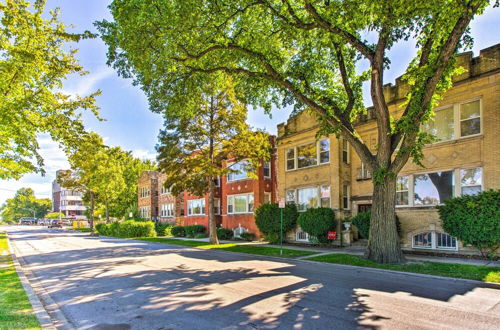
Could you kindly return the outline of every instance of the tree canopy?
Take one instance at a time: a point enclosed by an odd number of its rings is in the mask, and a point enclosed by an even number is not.
[[[89,33],[75,34],[67,32],[65,25],[58,20],[58,11],[51,11],[49,19],[43,18],[45,1],[6,0],[0,3],[0,95],[0,179],[19,179],[24,173],[37,172],[44,173],[43,160],[38,151],[37,134],[48,133],[54,140],[66,145],[70,145],[76,143],[84,130],[80,109],[88,109],[97,115],[97,107],[95,103],[95,97],[99,92],[86,96],[70,95],[62,91],[64,80],[71,74],[86,75],[85,71],[75,58],[76,49],[68,48],[66,44],[93,36]]]
[[[35,197],[34,192],[31,188],[20,188],[16,193],[14,197],[6,200],[4,204],[0,208],[0,214],[4,222],[9,223],[17,223],[21,217],[34,217],[39,218],[44,217],[47,212],[52,209],[52,202],[49,198],[38,199]]]
[[[147,94],[152,110],[159,111],[178,99],[179,91],[190,87],[185,83],[197,78],[206,79],[215,73],[224,72],[232,77],[244,103],[262,107],[270,112],[272,105],[294,105],[297,111],[308,109],[316,114],[321,125],[320,134],[338,133],[347,140],[373,175],[374,186],[371,233],[366,256],[379,262],[397,262],[403,259],[395,224],[395,183],[397,174],[410,158],[420,164],[423,146],[431,138],[419,130],[420,124],[432,118],[432,108],[451,84],[451,77],[455,69],[454,57],[458,50],[473,43],[468,31],[469,22],[489,4],[488,0],[412,1],[318,0],[314,1],[294,0],[179,0],[169,1],[139,0],[135,1],[115,0],[109,5],[114,21],[97,22],[103,40],[108,44],[108,60],[122,76],[134,78]],[[408,64],[402,80],[408,84],[407,99],[397,113],[391,113],[383,91],[384,73],[390,66],[389,51],[394,44],[411,38],[416,40],[417,54]],[[362,84],[369,80],[371,98],[378,131],[377,151],[373,154],[353,123],[366,110],[363,105]],[[356,72],[356,64],[360,61],[367,61],[370,69],[365,72]]]

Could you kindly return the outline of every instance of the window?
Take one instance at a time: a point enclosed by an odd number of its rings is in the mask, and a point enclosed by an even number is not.
[[[462,137],[472,135],[479,134],[481,130],[480,115],[480,102],[478,99],[477,101],[466,103],[460,105],[460,134]]]
[[[409,182],[408,184],[409,177],[407,176],[397,177],[396,188],[396,205],[408,205],[409,203],[408,196],[409,198]]]
[[[303,231],[299,228],[296,233],[296,241],[304,241],[308,242],[309,240],[309,238],[308,233],[307,233]]]
[[[297,192],[298,199],[297,203],[297,207],[299,211],[304,211],[310,208],[318,207],[319,202],[318,197],[318,192],[317,188],[304,188],[302,189],[298,189]]]
[[[215,187],[220,187],[220,178],[218,177],[213,179]]]
[[[227,176],[227,181],[230,182],[239,180],[243,180],[248,178],[247,171],[249,165],[248,161],[241,161],[228,166],[233,170],[237,172],[229,173]]]
[[[331,206],[330,199],[330,186],[326,185],[322,185],[320,188],[320,206],[323,207],[329,207]]]
[[[454,127],[454,107],[453,106],[439,110],[436,110],[433,121],[426,122],[423,126],[423,130],[428,133],[436,137],[437,141],[443,141],[450,140],[455,138]]]
[[[286,193],[286,203],[289,204],[295,204],[296,202],[296,191],[294,190],[287,190]]]
[[[205,199],[199,199],[195,200],[188,200],[188,216],[201,215],[205,215]]]
[[[441,172],[437,172],[417,175],[414,176],[414,205],[437,205],[443,203],[444,201],[453,197],[454,187],[454,178],[453,171],[445,171]]]
[[[317,165],[316,142],[297,147],[297,162],[298,168],[303,168],[312,166]]]
[[[432,234],[431,232],[427,232],[425,233],[421,233],[413,236],[413,247],[424,248],[432,248]]]
[[[413,248],[439,249],[450,249],[457,250],[457,242],[456,238],[444,233],[432,231],[428,232],[419,233],[413,236]]]
[[[468,136],[479,134],[481,133],[481,107],[480,100],[476,100],[474,101],[452,105],[435,111],[434,119],[426,123],[421,126],[422,131],[424,131],[435,136],[438,141],[445,141]]]
[[[329,139],[323,139],[319,141],[319,160],[320,164],[327,163],[330,161],[330,143]]]
[[[162,183],[161,188],[161,192],[162,196],[164,194],[169,194],[171,193],[170,188],[166,188]]]
[[[263,173],[265,178],[271,178],[271,166],[270,162],[264,162],[263,167]]]
[[[291,170],[295,169],[295,149],[293,148],[286,150],[286,168],[287,170]]]
[[[220,215],[220,199],[218,198],[214,198],[214,214],[219,215]]]
[[[358,168],[357,171],[357,180],[362,180],[371,179],[371,173],[368,169],[366,165],[363,163],[361,163],[361,168]]]
[[[346,184],[344,184],[343,187],[343,209],[348,210],[350,209],[350,186]]]
[[[173,217],[174,215],[174,205],[173,203],[170,203],[166,204],[162,204],[160,213],[161,217]]]
[[[351,163],[350,162],[350,157],[349,144],[347,140],[346,139],[342,139],[342,161],[347,164]]]
[[[271,193],[264,193],[264,203],[271,203]]]
[[[254,198],[253,194],[244,194],[240,195],[227,195],[227,213],[230,214],[248,213],[252,213],[254,208]]]
[[[469,169],[464,169],[460,170],[460,175],[461,195],[474,195],[479,194],[482,190],[482,168],[473,168]]]
[[[140,197],[142,198],[151,196],[150,195],[150,188],[148,187],[141,187],[140,190]]]
[[[330,142],[328,138],[316,142],[312,142],[308,144],[299,146],[294,148],[290,148],[286,150],[286,170],[292,170],[296,168],[305,168],[313,166],[316,166],[320,164],[329,163],[330,159]]]
[[[144,207],[141,207],[139,211],[140,211],[140,214],[141,218],[150,218],[151,216],[150,207],[148,206]]]

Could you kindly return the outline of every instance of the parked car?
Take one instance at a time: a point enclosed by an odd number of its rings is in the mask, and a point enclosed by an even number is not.
[[[52,220],[48,227],[49,228],[62,228],[62,221],[58,219],[54,219],[56,220]]]
[[[72,224],[73,223],[69,220],[62,220],[62,224],[66,226],[71,226]]]
[[[36,223],[36,218],[24,217],[19,220],[19,224],[24,225],[35,225]]]

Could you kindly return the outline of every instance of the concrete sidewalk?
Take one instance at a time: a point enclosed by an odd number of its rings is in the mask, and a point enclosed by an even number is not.
[[[500,267],[500,262],[496,261],[481,259],[447,257],[417,255],[405,254],[406,260],[418,262],[426,261],[431,262],[437,262],[455,264],[473,265],[476,266]],[[331,254],[347,254],[359,256],[363,256],[365,249],[363,246],[339,247],[328,248],[283,244],[283,248],[305,251],[317,252],[317,254],[300,257],[296,259],[307,258],[318,255]],[[255,241],[251,242],[243,241],[233,241],[221,240],[220,243],[231,243],[241,245],[255,245],[268,247],[279,248],[281,245],[269,244],[266,242]],[[208,242],[208,238],[199,239],[178,237],[165,237],[163,238]]]

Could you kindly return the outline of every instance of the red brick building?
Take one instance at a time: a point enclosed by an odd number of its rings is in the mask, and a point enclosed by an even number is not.
[[[158,208],[158,194],[159,196],[158,183],[159,173],[156,171],[144,171],[140,176],[138,182],[138,206],[141,217],[147,219],[156,220],[158,216],[159,209]]]

